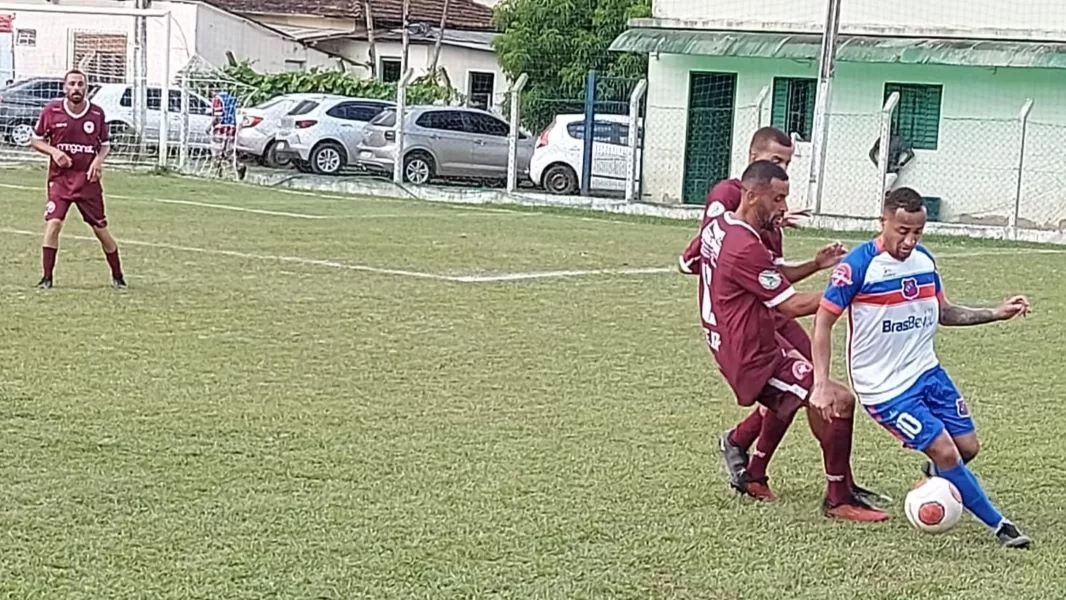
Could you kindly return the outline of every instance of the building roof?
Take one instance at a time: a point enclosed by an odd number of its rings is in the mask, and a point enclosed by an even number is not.
[[[359,21],[360,26],[365,18],[362,8],[362,0],[204,0],[208,3],[228,11],[247,14],[305,15],[332,18],[347,18]],[[470,0],[449,0],[446,27],[450,29],[469,30],[493,30],[492,9]],[[402,0],[370,0],[375,24],[385,27],[401,25],[403,21]],[[409,21],[413,23],[422,22],[439,24],[445,0],[410,0]]]
[[[951,66],[968,66],[1066,69],[1066,43],[1040,43],[998,40],[930,39],[840,34],[836,60],[843,62],[914,64],[929,64]],[[812,34],[766,33],[637,27],[631,27],[614,40],[609,50],[644,53],[655,56],[660,53],[671,54],[803,60],[817,60],[820,53],[821,36]]]

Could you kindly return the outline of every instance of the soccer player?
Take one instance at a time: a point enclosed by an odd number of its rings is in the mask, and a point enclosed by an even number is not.
[[[237,101],[235,97],[224,89],[212,98],[211,150],[214,160],[217,177],[221,176],[224,164],[231,160],[235,145],[235,139],[237,131]]]
[[[852,250],[834,271],[817,314],[813,340],[814,386],[810,405],[830,418],[840,411],[829,380],[832,328],[842,311],[848,310],[848,370],[854,392],[871,417],[910,448],[925,453],[933,463],[933,473],[952,482],[961,494],[964,506],[994,532],[1000,543],[1011,548],[1028,548],[1032,541],[994,507],[966,463],[977,454],[978,441],[973,420],[965,400],[940,363],[934,351],[934,338],[938,325],[961,326],[1003,321],[1029,313],[1029,300],[1017,295],[996,309],[972,309],[953,304],[946,298],[933,255],[920,242],[927,217],[923,199],[915,190],[903,186],[889,193],[884,203],[880,236]]]
[[[701,234],[700,309],[709,347],[740,405],[749,406],[758,403],[787,426],[800,408],[804,407],[813,382],[811,363],[779,333],[779,313],[790,319],[813,314],[818,308],[820,293],[800,293],[795,290],[760,238],[760,232],[775,226],[786,215],[789,184],[787,175],[782,167],[769,161],[755,161],[747,168],[741,178],[742,199],[736,212],[725,212],[711,219]],[[856,497],[847,476],[850,459],[851,437],[834,434],[821,437],[828,487],[823,509],[827,516],[846,520],[868,522],[885,520],[889,516]],[[820,412],[810,411],[809,416],[816,431],[829,431]],[[835,390],[842,408],[854,399],[842,385],[836,384]]]
[[[43,262],[43,276],[37,287],[43,289],[52,288],[59,238],[65,217],[71,205],[75,205],[100,242],[111,271],[113,286],[118,289],[126,288],[117,245],[109,230],[105,214],[101,175],[104,162],[110,147],[108,129],[103,110],[86,99],[87,78],[81,71],[71,70],[64,78],[64,98],[49,102],[42,111],[36,124],[31,144],[34,149],[50,158],[46,209],[44,214],[45,224],[42,246]]]
[[[759,407],[732,429],[722,434],[719,443],[731,481],[731,486],[739,492],[761,500],[771,501],[777,498],[769,487],[767,473],[769,462],[792,424]],[[786,265],[783,256],[782,225],[790,225],[804,212],[787,213],[784,219],[759,232],[763,243],[771,252],[774,261],[788,281],[795,284],[821,270],[833,267],[845,253],[839,244],[826,245],[812,260],[796,265]],[[771,127],[765,127],[755,131],[749,147],[749,162],[767,161],[788,169],[795,150],[790,137],[781,130]],[[700,231],[715,217],[727,211],[736,211],[741,203],[742,185],[740,179],[727,179],[714,186],[708,196]],[[810,338],[801,324],[776,312],[778,332],[797,350],[809,359],[811,352]],[[831,424],[832,430],[821,430],[821,422],[808,420],[813,434],[823,444],[830,443],[830,436],[842,435],[851,440],[853,420],[842,419]],[[701,240],[699,233],[690,243],[678,260],[681,273],[698,274]],[[845,476],[857,497],[868,504],[875,504],[888,499],[884,496],[854,484],[849,458]],[[752,446],[756,446],[754,459],[748,454]]]

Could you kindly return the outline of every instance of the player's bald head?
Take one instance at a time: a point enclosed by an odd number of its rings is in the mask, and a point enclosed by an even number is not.
[[[794,148],[791,138],[781,130],[773,127],[764,127],[757,130],[753,136],[749,148],[749,162],[768,161],[787,169],[794,154]]]

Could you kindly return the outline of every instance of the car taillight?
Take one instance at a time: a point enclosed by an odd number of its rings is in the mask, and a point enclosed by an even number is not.
[[[542,131],[539,136],[536,143],[536,148],[544,147],[548,145],[548,139],[551,127],[550,126]]]
[[[386,141],[391,142],[395,142],[395,131],[391,130],[384,132],[384,137]]]
[[[314,120],[301,120],[294,123],[295,128],[299,129],[303,129],[311,127],[318,123]]]
[[[254,128],[263,121],[263,118],[259,116],[253,116],[249,117],[246,117],[242,126],[245,128]]]

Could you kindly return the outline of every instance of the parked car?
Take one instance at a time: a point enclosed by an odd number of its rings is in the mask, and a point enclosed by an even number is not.
[[[556,116],[552,123],[539,134],[530,164],[530,177],[533,182],[552,194],[567,195],[580,191],[584,146],[585,123],[583,114],[562,114]],[[590,189],[603,191],[624,192],[626,179],[630,176],[627,170],[628,162],[630,125],[628,116],[600,114],[595,117]],[[639,166],[640,154],[639,147],[636,158]]]
[[[281,121],[296,105],[305,100],[343,99],[343,96],[318,93],[294,93],[276,97],[254,107],[241,110],[239,121],[241,125],[236,138],[237,153],[254,158],[263,165],[275,168],[287,166],[291,160],[277,156],[277,134],[281,127]]]
[[[336,175],[345,167],[354,163],[353,158],[363,137],[363,129],[372,119],[388,108],[395,106],[394,102],[372,99],[322,96],[324,97],[306,99],[298,103],[281,120],[280,128],[276,135],[277,139],[275,153],[279,158],[291,160],[300,171],[329,175]]]
[[[50,101],[64,96],[62,78],[37,77],[14,82],[0,90],[0,138],[5,142],[22,147],[29,146],[34,126],[43,107]],[[91,95],[97,87],[91,85],[89,91]]]
[[[168,143],[177,144],[181,142],[182,114],[182,93],[180,89],[170,89],[168,107],[165,117],[162,108],[162,87],[150,87],[146,88],[146,120],[141,133],[134,128],[133,90],[131,85],[106,83],[100,85],[96,91],[90,95],[92,102],[102,108],[108,123],[113,149],[119,150],[124,145],[134,143],[139,132],[148,145],[155,145],[159,139],[162,118],[168,119]],[[212,122],[211,100],[190,91],[187,95],[188,111],[187,139],[190,147],[207,150],[210,146],[210,130]]]
[[[441,106],[415,106],[408,108],[404,128],[403,176],[405,181],[422,185],[436,177],[499,181],[507,178],[510,127],[507,123],[492,113],[472,108]],[[368,171],[391,175],[397,151],[395,137],[396,111],[392,110],[382,113],[366,127],[363,143],[359,147],[357,163]],[[519,132],[517,157],[517,172],[520,179],[527,177],[534,142],[528,132]]]

